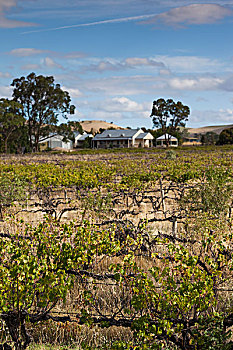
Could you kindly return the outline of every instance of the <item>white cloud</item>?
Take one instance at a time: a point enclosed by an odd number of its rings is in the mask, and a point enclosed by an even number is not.
[[[198,73],[203,72],[214,72],[226,69],[226,64],[216,59],[211,59],[207,57],[191,56],[175,56],[155,55],[157,56],[146,58],[148,57],[129,57],[122,60],[109,58],[101,59],[95,58],[94,60],[92,57],[92,63],[83,67],[81,72],[91,71],[100,72],[102,73],[106,71],[122,71],[128,69],[153,69],[157,68],[163,71],[167,74],[170,70],[183,73],[186,72]]]
[[[96,64],[92,64],[85,66],[82,68],[82,72],[91,71],[99,72],[101,73],[107,71],[116,71],[123,70],[125,67],[119,62],[115,61],[111,61],[107,59],[106,60],[102,60],[100,61]]]
[[[160,76],[167,76],[171,75],[171,71],[168,69],[160,69],[159,72]]]
[[[78,98],[84,95],[83,94],[78,88],[68,88],[64,86],[63,85],[62,89],[69,92],[69,93],[72,99],[73,98]]]
[[[75,51],[74,51],[72,52],[71,52],[64,54],[64,58],[68,59],[72,59],[83,58],[87,56],[88,55],[83,52]]]
[[[94,98],[96,99],[81,100],[77,104],[80,112],[85,116],[85,119],[93,119],[94,114],[94,119],[101,120],[112,121],[122,126],[127,126],[136,127],[142,125],[151,126],[151,120],[149,116],[151,111],[151,100],[143,102],[140,102],[135,99],[131,99],[125,96],[121,95],[120,97],[116,96],[109,98],[103,99],[102,95]]]
[[[110,98],[104,100],[100,99],[96,101],[89,101],[87,105],[83,105],[81,101],[80,106],[88,109],[88,115],[93,115],[94,113],[96,119],[108,120],[115,121],[121,121],[121,125],[127,126],[131,121],[131,126],[138,126],[143,122],[150,126],[150,119],[149,117],[151,109],[151,102],[145,102],[141,103],[123,96]]]
[[[120,97],[115,97],[109,100],[107,100],[100,104],[101,109],[108,112],[140,112],[144,110],[144,105],[132,100],[126,97],[122,96]]]
[[[1,98],[11,98],[12,96],[12,87],[6,86],[0,86],[0,94]]]
[[[225,90],[224,85],[225,78],[207,74],[197,75],[192,75],[176,76],[168,73],[168,74],[147,75],[121,76],[112,76],[107,78],[97,79],[85,79],[80,82],[83,90],[95,94],[102,94],[116,96],[148,95],[155,94],[166,94],[164,95],[185,93],[188,91],[210,91]]]
[[[232,92],[233,90],[233,76],[232,74],[226,78],[223,82],[220,87],[221,87],[221,89],[225,91]]]
[[[30,71],[34,71],[39,69],[42,67],[38,64],[26,64],[22,66],[21,69],[23,70]]]
[[[193,111],[189,121],[189,125],[191,122],[194,127],[196,126],[217,125],[233,124],[233,110],[231,109],[220,109],[216,110],[204,110],[200,111],[196,110]]]
[[[7,72],[0,72],[0,78],[10,78],[11,76],[11,74]]]
[[[9,52],[10,55],[13,55],[19,57],[26,57],[34,55],[38,55],[46,52],[48,51],[42,50],[41,50],[33,48],[17,48],[19,49],[14,49]]]
[[[178,7],[172,9],[168,11],[155,16],[151,19],[143,23],[155,23],[161,21],[168,25],[176,25],[189,24],[193,25],[214,23],[228,16],[233,16],[233,11],[226,7],[222,6],[218,4],[209,4],[191,4],[186,6]]]
[[[86,79],[81,82],[83,88],[88,91],[96,93],[104,93],[107,95],[118,95],[122,96],[123,95],[146,94],[151,88],[151,84],[155,82],[155,78],[150,76],[137,75],[135,76],[129,76],[131,77],[123,76],[113,76],[108,78],[96,79]],[[159,87],[158,83],[157,85],[158,89]]]
[[[83,67],[82,72],[90,71],[102,72],[109,71],[122,71],[120,70],[148,67],[152,67],[165,68],[165,67],[164,63],[155,58],[129,57],[124,60],[119,60],[107,58],[103,60],[98,61],[98,59],[96,59],[97,63],[88,65]]]
[[[0,11],[0,28],[10,28],[25,27],[29,27],[37,25],[33,23],[20,21],[8,19],[4,17],[4,16]]]
[[[35,24],[33,23],[15,20],[9,19],[6,16],[6,12],[8,12],[13,8],[17,6],[17,0],[0,0],[0,28],[10,28],[23,27],[34,26]]]
[[[168,81],[168,85],[173,89],[182,90],[199,90],[197,91],[206,90],[214,90],[218,88],[223,82],[223,80],[219,78],[211,77],[207,77],[187,78],[181,78],[175,77],[177,78],[173,78]]]
[[[40,63],[27,63],[22,66],[21,67],[22,70],[41,70],[43,71],[45,69],[59,69],[63,70],[64,68],[63,66],[56,62],[52,59],[50,57],[46,57],[42,59],[41,58]]]
[[[140,58],[138,57],[130,57],[126,59],[125,60],[123,63],[124,64],[127,66],[131,67],[144,66],[161,67],[160,68],[164,67],[164,63],[161,62],[156,60],[157,59]]]
[[[54,60],[49,57],[45,57],[42,62],[43,62],[43,65],[48,68],[56,68],[63,69],[63,67],[59,64],[54,61]]]
[[[159,55],[154,58],[156,60],[163,63],[165,67],[167,67],[172,70],[182,72],[207,72],[219,70],[224,68],[224,64],[216,59],[211,59],[207,57],[193,56],[163,56]]]

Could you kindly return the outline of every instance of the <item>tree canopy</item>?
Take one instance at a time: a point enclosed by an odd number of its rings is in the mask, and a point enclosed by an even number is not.
[[[54,126],[58,124],[58,117],[62,116],[67,119],[67,114],[73,114],[76,106],[69,104],[72,102],[68,92],[62,90],[59,84],[55,84],[53,76],[47,76],[47,77],[40,75],[38,76],[34,73],[30,73],[27,77],[23,77],[16,79],[14,79],[11,85],[14,87],[13,94],[13,99],[21,104],[23,109],[23,116],[28,120],[29,140],[31,149],[39,150],[38,149],[40,138],[48,135],[49,131],[48,126]]]
[[[152,118],[153,126],[158,129],[161,129],[163,134],[165,133],[173,134],[178,131],[180,127],[184,127],[186,122],[188,119],[190,112],[190,108],[179,101],[175,102],[171,99],[166,99],[160,98],[160,99],[153,101],[152,111],[150,117]]]
[[[220,145],[229,144],[233,144],[233,128],[228,128],[230,129],[226,129],[221,132],[219,136],[218,144]]]
[[[201,137],[201,143],[204,145],[213,145],[217,143],[219,138],[219,135],[213,132],[208,132],[204,134]]]
[[[8,149],[8,141],[13,132],[14,132],[22,126],[24,125],[25,121],[25,120],[22,114],[23,113],[23,109],[22,105],[15,101],[3,98],[1,98],[0,101],[0,134],[3,148],[5,153],[7,153]]]

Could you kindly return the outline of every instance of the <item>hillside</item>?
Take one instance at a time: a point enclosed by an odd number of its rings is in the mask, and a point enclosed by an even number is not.
[[[226,125],[212,126],[208,126],[197,128],[188,128],[188,131],[191,135],[196,134],[204,134],[208,132],[213,132],[219,135],[224,129],[232,128],[233,126],[233,124],[229,124],[231,125]]]
[[[94,132],[98,132],[100,128],[105,129],[113,128],[116,129],[125,129],[115,124],[104,121],[96,120],[87,120],[85,121],[81,121],[80,123],[84,131],[89,132],[91,132],[92,129]]]
[[[79,122],[82,126],[84,131],[89,132],[91,132],[92,129],[94,133],[98,132],[101,128],[104,129],[108,129],[112,128],[117,129],[124,129],[124,128],[118,125],[104,121],[98,120],[87,120]],[[228,125],[207,126],[196,128],[188,128],[188,132],[192,135],[197,134],[204,134],[208,132],[213,132],[219,135],[223,130],[229,128],[233,127],[233,123]]]

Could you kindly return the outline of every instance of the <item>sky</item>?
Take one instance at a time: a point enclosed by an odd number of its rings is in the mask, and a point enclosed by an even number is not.
[[[190,0],[0,0],[0,31],[1,35],[0,58],[0,97],[11,98],[12,94],[11,81],[34,72],[38,75],[54,76],[55,82],[61,84],[62,89],[68,91],[76,108],[75,115],[70,116],[70,120],[102,120],[114,123],[123,127],[140,127],[153,128],[150,116],[153,101],[159,98],[172,99],[190,107],[191,112],[187,126],[192,127],[233,124],[233,47],[232,43],[233,25],[233,0],[198,0],[194,2]]]

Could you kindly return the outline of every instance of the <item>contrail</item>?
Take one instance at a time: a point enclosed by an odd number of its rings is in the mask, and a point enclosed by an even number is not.
[[[157,15],[158,14],[151,14],[149,15],[144,15],[129,17],[119,18],[115,19],[111,19],[93,22],[81,24],[76,24],[67,26],[63,26],[54,28],[52,28],[37,30],[22,32],[21,34],[35,33],[44,32],[53,31],[78,27],[83,27],[99,25],[103,24],[116,23],[141,20],[153,17]]]

